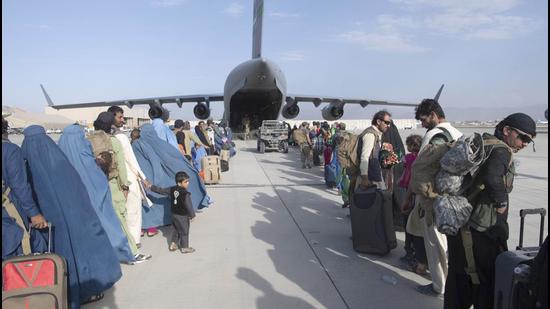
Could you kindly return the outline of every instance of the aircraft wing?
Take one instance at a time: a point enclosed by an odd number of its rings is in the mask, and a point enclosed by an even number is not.
[[[131,108],[135,105],[161,105],[167,103],[176,103],[180,108],[183,103],[199,103],[204,102],[206,103],[216,101],[223,101],[223,94],[207,94],[191,95],[175,96],[159,97],[145,98],[131,99],[108,101],[104,101],[80,103],[71,104],[55,105],[47,93],[42,85],[41,86],[42,90],[49,106],[55,109],[85,108],[88,107],[104,107],[117,105],[124,106]]]
[[[331,97],[318,96],[300,95],[287,95],[286,100],[287,104],[295,104],[301,102],[309,102],[314,103],[315,107],[319,107],[323,103],[328,103],[337,104],[341,106],[348,104],[358,104],[364,107],[371,105],[402,106],[415,107],[420,103],[413,103],[395,102],[378,100],[374,100],[362,98],[353,98]]]

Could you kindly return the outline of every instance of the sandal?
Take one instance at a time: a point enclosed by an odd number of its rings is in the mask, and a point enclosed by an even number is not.
[[[104,298],[104,294],[102,293],[98,293],[100,294],[94,295],[89,298],[84,302],[81,304],[83,305],[99,301],[103,299]]]

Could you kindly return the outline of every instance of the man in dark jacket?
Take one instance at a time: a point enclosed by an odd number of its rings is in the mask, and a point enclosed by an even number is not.
[[[472,201],[474,208],[489,205],[496,214],[496,224],[484,231],[479,231],[471,227],[471,239],[473,243],[473,264],[469,263],[463,241],[464,232],[454,236],[448,236],[449,271],[446,284],[444,309],[468,309],[473,305],[475,309],[493,308],[494,294],[495,263],[498,255],[507,250],[507,241],[509,234],[507,219],[509,208],[509,194],[512,189],[514,172],[513,154],[528,146],[536,135],[536,125],[534,120],[526,114],[516,113],[507,117],[497,125],[494,135],[485,134],[483,139],[497,139],[503,142],[507,146],[494,148],[476,179],[485,187]],[[474,266],[475,272],[469,274],[464,270],[469,266]]]

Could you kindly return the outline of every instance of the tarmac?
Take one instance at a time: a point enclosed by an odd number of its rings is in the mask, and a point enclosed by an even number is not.
[[[403,255],[404,234],[398,231],[398,247],[385,257],[357,253],[352,249],[349,210],[341,208],[342,201],[336,190],[324,187],[323,168],[301,169],[298,150],[292,147],[288,154],[273,152],[257,154],[255,141],[237,141],[238,153],[230,162],[230,171],[222,174],[221,184],[208,186],[208,191],[215,203],[197,215],[190,228],[190,243],[197,251],[191,254],[167,251],[172,228],[164,226],[158,236],[142,238],[142,252],[152,254],[153,258],[148,262],[132,266],[123,265],[123,276],[101,301],[83,306],[84,309],[101,308],[275,308],[389,308],[429,309],[443,307],[443,300],[418,294],[414,288],[420,284],[428,284],[430,280],[401,269],[399,257]],[[519,208],[548,208],[548,134],[541,134],[536,140],[537,153],[528,148],[516,155],[520,165],[511,198],[509,246],[512,250],[517,245],[519,237]],[[540,218],[528,218],[526,230],[526,245],[537,245]],[[422,133],[422,130],[404,130],[403,138],[412,133]]]

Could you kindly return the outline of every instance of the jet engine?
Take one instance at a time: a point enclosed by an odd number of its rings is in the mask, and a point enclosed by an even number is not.
[[[293,119],[297,117],[300,111],[300,109],[298,105],[296,104],[291,104],[293,105],[286,104],[283,108],[282,112],[282,116],[287,119]]]
[[[210,116],[210,109],[206,104],[201,102],[196,105],[195,106],[193,110],[195,117],[199,119],[204,120],[208,119]]]
[[[342,117],[344,113],[344,109],[342,105],[341,104],[337,104],[331,103],[331,104],[327,106],[322,109],[322,116],[325,120],[330,121],[338,120]]]

